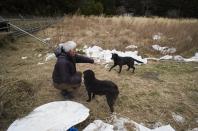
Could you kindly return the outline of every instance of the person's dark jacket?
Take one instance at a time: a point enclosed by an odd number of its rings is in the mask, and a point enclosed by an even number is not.
[[[59,84],[65,83],[66,84],[72,84],[70,85],[76,84],[80,84],[81,82],[81,73],[77,72],[76,69],[76,63],[94,63],[94,60],[87,57],[76,54],[75,56],[71,57],[69,54],[65,53],[61,53],[61,54],[57,56],[57,61],[55,65],[52,77],[53,78],[53,82]]]

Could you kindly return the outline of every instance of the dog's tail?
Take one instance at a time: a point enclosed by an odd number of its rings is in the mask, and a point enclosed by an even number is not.
[[[133,60],[137,62],[138,63],[144,63],[141,61],[137,60],[133,58]]]

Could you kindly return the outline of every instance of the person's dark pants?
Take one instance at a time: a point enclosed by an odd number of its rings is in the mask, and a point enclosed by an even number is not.
[[[53,83],[53,84],[55,88],[60,90],[63,91],[73,92],[78,89],[79,89],[79,88],[81,84],[77,84],[73,85],[63,83],[61,84]]]
[[[66,99],[73,99],[74,98],[74,94],[77,94],[79,90],[77,89],[79,89],[81,84],[70,85],[66,84],[61,84],[53,83],[54,87],[57,89],[61,90],[61,95]]]
[[[61,90],[62,95],[65,95],[63,96],[67,95],[71,95],[71,93],[74,94],[72,93],[77,93],[79,88],[80,88],[81,84],[82,73],[81,72],[77,72],[72,78],[72,80],[78,83],[79,84],[71,84],[61,83],[59,84],[54,82],[53,84],[55,88]]]

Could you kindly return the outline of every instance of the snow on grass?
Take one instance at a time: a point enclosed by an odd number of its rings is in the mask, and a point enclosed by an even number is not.
[[[42,65],[46,63],[40,62],[38,62],[37,65]]]
[[[194,128],[190,130],[186,130],[189,131],[198,131],[198,128]]]
[[[105,64],[108,63],[112,62],[111,57],[112,57],[112,53],[117,53],[119,56],[124,57],[128,56],[129,57],[133,57],[133,58],[143,62],[145,64],[147,63],[147,59],[144,59],[140,56],[138,56],[138,51],[125,51],[125,52],[114,50],[116,49],[112,50],[104,50],[100,47],[98,46],[94,46],[92,47],[84,48],[84,51],[87,56],[95,59],[96,62]],[[135,62],[135,64],[139,64],[137,63]]]
[[[172,60],[182,62],[198,62],[198,52],[194,54],[196,55],[190,58],[185,58],[179,55],[171,56],[173,55],[166,55],[159,58],[150,58],[152,57],[146,58],[142,58],[139,54],[138,56],[138,51],[123,51],[125,52],[114,50],[116,49],[110,50],[105,50],[98,46],[95,46],[89,47],[85,45],[83,48],[84,49],[77,49],[77,52],[80,52],[81,54],[85,54],[85,55],[94,59],[96,63],[103,64],[107,64],[113,62],[112,58],[111,60],[112,54],[113,53],[117,53],[119,56],[124,57],[131,57],[138,60],[144,62],[142,63],[147,64],[147,61],[150,60],[157,60],[155,61],[164,60]],[[153,45],[155,49],[161,50],[167,53],[167,52],[172,53],[176,51],[176,49],[174,48],[162,47],[158,47],[158,45]],[[47,53],[45,61],[50,61],[48,60],[54,59],[56,58],[54,53]],[[141,65],[140,64],[140,63],[135,62],[135,64]],[[61,44],[58,45],[61,46]]]
[[[172,54],[176,52],[176,48],[170,47],[172,48],[166,47],[162,47],[158,45],[152,45],[152,48],[157,51],[158,51],[163,54]]]
[[[52,59],[55,59],[56,57],[54,53],[47,53],[45,61],[48,61]]]
[[[185,117],[184,119],[181,115],[175,114],[177,113],[172,112],[172,116],[175,121],[179,123],[184,123],[185,121]]]
[[[154,40],[160,40],[163,35],[162,33],[158,32],[158,33],[153,35],[152,38]]]
[[[38,56],[40,58],[42,55],[43,54],[38,54],[37,58]]]
[[[24,60],[28,58],[27,56],[22,56],[21,59]]]
[[[50,38],[46,38],[42,40],[45,42],[48,42],[52,39]]]
[[[194,54],[196,55],[188,59],[184,59],[184,61],[189,62],[198,62],[198,52],[197,52]]]
[[[101,120],[94,120],[92,124],[91,122],[85,129],[82,130],[85,131],[115,131],[113,129],[113,125],[107,124],[109,123],[105,123]]]
[[[127,49],[137,49],[138,47],[134,45],[130,45],[125,48]]]
[[[159,58],[159,60],[172,60],[182,62],[198,62],[198,52],[194,54],[196,55],[190,58],[185,58],[179,55],[174,56],[168,55],[162,56],[164,57]]]
[[[173,59],[173,56],[167,55],[166,55],[162,57],[158,60],[169,60]]]
[[[137,131],[176,131],[169,125],[158,127],[154,129],[150,129],[144,126],[133,121],[123,117],[117,118],[117,116],[113,116],[113,121],[111,123],[113,124],[109,124],[104,122],[100,120],[95,120],[94,122],[89,124],[83,131],[94,131],[92,130],[97,131],[126,131],[130,130]]]

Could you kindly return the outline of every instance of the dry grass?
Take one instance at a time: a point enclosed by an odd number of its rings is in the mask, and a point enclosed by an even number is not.
[[[97,17],[93,16],[89,17],[79,16],[73,16],[71,17],[65,17],[64,21],[58,25],[56,25],[52,28],[48,28],[45,32],[54,40],[53,43],[58,43],[63,42],[68,40],[72,40],[76,41],[80,45],[98,45],[104,48],[108,48],[112,49],[115,48],[120,50],[124,50],[126,46],[132,44],[136,45],[140,48],[140,52],[144,52],[144,55],[152,55],[156,53],[151,51],[151,45],[155,44],[159,44],[163,46],[176,47],[177,49],[177,54],[181,54],[190,56],[194,55],[194,52],[198,50],[198,20],[194,19],[177,19],[155,18],[133,17],[126,17],[128,16],[120,17]],[[157,41],[152,40],[152,36],[159,33],[163,34],[162,35],[162,39]]]
[[[118,74],[116,70],[109,72],[102,65],[80,64],[77,66],[78,70],[83,71],[87,69],[93,69],[98,79],[106,79],[114,81],[119,87],[120,91],[119,99],[116,103],[115,109],[118,114],[122,116],[126,116],[139,123],[143,122],[146,126],[158,122],[165,124],[170,123],[176,130],[185,130],[194,128],[198,126],[195,120],[198,116],[198,96],[198,63],[156,62],[150,62],[146,65],[138,66],[135,74],[128,72],[124,68],[121,74]],[[186,51],[191,55],[193,48],[197,49],[197,45],[193,42],[196,37],[196,28],[198,25],[197,20],[177,20],[150,18],[143,18],[115,17],[111,18],[97,17],[87,17],[76,16],[72,17],[66,17],[64,21],[36,34],[44,37],[52,37],[54,44],[68,40],[73,40],[78,42],[79,46],[96,44],[105,48],[115,48],[124,50],[127,45],[134,44],[138,46],[141,54],[150,55],[156,55],[148,47],[156,41],[152,41],[152,35],[158,32],[164,33],[165,38],[158,44],[178,47],[186,45],[179,40],[187,38],[183,33],[177,34],[175,30],[179,32],[185,32],[192,37],[192,41],[188,43],[192,49]],[[54,59],[43,65],[37,65],[38,62],[43,62],[47,51],[50,49],[37,41],[28,37],[22,38],[0,49],[0,99],[0,129],[5,130],[9,125],[14,120],[18,117],[22,117],[31,111],[36,107],[51,101],[64,100],[57,89],[53,89],[51,77],[55,61]],[[86,103],[87,95],[83,84],[73,100],[81,103],[90,108],[90,118],[78,127],[82,128],[95,119],[100,119],[104,120],[111,115],[104,97],[96,96],[96,99],[89,103]],[[185,117],[186,122],[182,124],[176,123],[171,116],[171,112],[175,112],[180,114]],[[166,42],[170,36],[174,40],[172,43]],[[22,56],[28,56],[26,60],[21,59]],[[185,48],[180,50],[183,55]],[[42,54],[42,57],[38,57],[38,54]],[[50,48],[54,46],[53,43]]]

